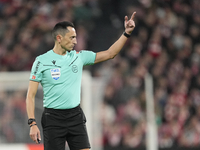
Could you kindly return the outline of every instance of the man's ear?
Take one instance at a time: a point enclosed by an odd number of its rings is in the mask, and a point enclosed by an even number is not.
[[[59,43],[61,42],[62,38],[62,36],[61,35],[57,35],[56,38]]]

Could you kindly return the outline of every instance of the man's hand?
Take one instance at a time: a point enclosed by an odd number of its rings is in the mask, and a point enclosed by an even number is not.
[[[125,16],[124,27],[125,25],[125,31],[127,34],[131,34],[135,27],[135,23],[134,20],[133,20],[136,13],[137,12],[134,12],[131,17],[129,21],[127,16]]]
[[[37,126],[38,125],[33,125],[35,126],[30,127],[30,136],[33,141],[37,144],[39,144],[38,140],[41,141],[41,137],[39,129]]]

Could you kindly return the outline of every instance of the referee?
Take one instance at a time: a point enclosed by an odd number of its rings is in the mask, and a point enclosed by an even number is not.
[[[129,20],[127,16],[125,16],[124,27],[125,25],[125,31],[117,41],[107,50],[96,53],[84,50],[77,52],[72,48],[77,44],[75,26],[71,23],[66,21],[57,23],[54,27],[52,33],[55,43],[54,48],[36,58],[32,67],[26,101],[26,105],[28,117],[28,124],[30,127],[30,136],[33,141],[38,144],[41,140],[41,136],[37,124],[34,113],[35,109],[35,96],[40,82],[42,86],[44,94],[43,103],[44,110],[41,121],[43,130],[44,140],[44,150],[65,150],[65,143],[67,140],[70,150],[90,150],[90,145],[86,128],[86,118],[80,106],[80,96],[81,84],[82,70],[84,65],[90,65],[114,58],[120,51],[129,37],[135,27],[134,17],[136,12],[134,12]]]

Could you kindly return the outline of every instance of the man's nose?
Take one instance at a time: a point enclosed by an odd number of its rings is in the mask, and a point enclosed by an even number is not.
[[[75,44],[77,44],[77,39],[74,39],[73,44],[77,45]]]

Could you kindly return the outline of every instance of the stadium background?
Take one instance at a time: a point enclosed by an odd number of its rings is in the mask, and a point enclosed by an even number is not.
[[[55,23],[65,20],[72,21],[76,25],[78,43],[75,49],[78,51],[85,49],[91,50],[96,52],[107,49],[124,31],[123,25],[124,15],[130,16],[135,10],[137,13],[135,19],[136,27],[131,37],[127,42],[121,53],[115,59],[91,66],[86,67],[83,69],[89,71],[94,79],[99,79],[106,84],[101,89],[103,94],[101,101],[99,115],[102,127],[102,137],[101,141],[102,145],[105,150],[119,149],[145,149],[146,143],[146,108],[144,84],[144,77],[147,71],[152,74],[154,83],[154,95],[156,122],[158,129],[158,144],[160,149],[181,149],[194,150],[200,148],[200,44],[200,31],[199,27],[200,23],[200,4],[198,0],[33,0],[0,0],[0,73],[10,73],[30,71],[31,66],[36,56],[40,55],[53,47],[53,41],[50,32]],[[29,129],[27,125],[27,118],[25,105],[26,89],[20,89],[21,85],[5,87],[6,84],[0,83],[0,149],[6,145],[19,144],[33,144],[28,135]],[[16,74],[14,78],[19,79],[19,74]],[[39,105],[42,105],[41,99],[38,99]],[[39,110],[36,115],[39,119],[40,111]],[[38,97],[43,94],[39,90]],[[9,82],[13,83],[12,78]]]

